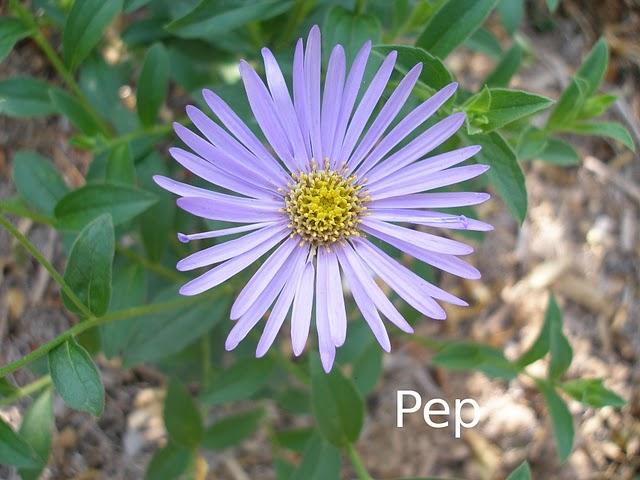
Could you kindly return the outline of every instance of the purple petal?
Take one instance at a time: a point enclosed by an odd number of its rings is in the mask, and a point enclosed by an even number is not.
[[[349,159],[347,164],[352,172],[355,169],[370,151],[378,142],[387,128],[395,118],[405,103],[417,81],[422,69],[422,64],[416,64],[400,82],[383,107],[354,152]]]
[[[330,157],[333,168],[339,166],[338,158],[343,145],[344,137],[347,127],[361,84],[367,62],[371,49],[371,42],[367,41],[361,48],[355,58],[351,67],[345,83],[340,109],[335,131],[333,144]]]
[[[273,175],[275,181],[279,183],[286,184],[290,179],[290,177],[254,134],[229,106],[216,94],[210,90],[206,89],[203,92],[203,97],[208,105],[214,113],[219,118],[223,125],[259,159],[261,160],[261,165]]]
[[[267,48],[263,48],[262,53],[264,61],[266,78],[275,106],[275,112],[278,116],[291,142],[293,148],[295,165],[300,169],[306,166],[308,159],[302,133],[292,101],[283,75],[277,62],[271,51]]]
[[[403,288],[405,294],[409,294],[413,300],[427,298],[432,299],[431,297],[442,300],[455,305],[468,306],[467,303],[455,296],[428,282],[386,254],[366,240],[357,239],[357,245],[356,250],[366,263],[376,258],[379,263],[374,266],[369,263],[367,263],[375,269],[377,268],[395,281],[397,278],[397,285]],[[402,297],[402,293],[383,277],[384,280]],[[439,312],[444,313],[440,306],[436,303],[439,308]],[[376,273],[382,277],[378,270]],[[405,298],[408,303],[412,303]]]
[[[347,326],[347,321],[340,272],[335,252],[329,250],[325,248],[318,248],[318,256],[326,257],[322,260],[326,263],[327,271],[327,316],[328,316],[332,340],[336,347],[343,345],[346,338]]]
[[[199,294],[216,286],[238,273],[254,262],[277,244],[277,240],[272,242],[265,242],[254,249],[231,259],[217,266],[200,276],[186,283],[180,290],[180,294],[189,296]]]
[[[220,262],[239,255],[246,252],[267,241],[273,240],[280,240],[284,238],[289,234],[289,230],[284,222],[280,222],[257,231],[232,240],[203,249],[188,256],[178,262],[176,268],[180,271],[186,271]]]
[[[241,59],[240,66],[240,73],[251,109],[261,129],[269,143],[277,154],[291,172],[296,170],[291,147],[287,136],[278,118],[275,113],[275,105],[265,85],[252,67],[245,61]]]
[[[304,65],[307,107],[306,105],[307,124],[309,128],[312,150],[312,156],[319,165],[323,165],[324,158],[322,148],[321,123],[321,102],[320,98],[321,78],[321,35],[318,26],[314,24],[309,33],[304,58]]]
[[[336,164],[340,165],[348,160],[356,143],[360,136],[373,110],[377,104],[386,86],[394,67],[397,56],[397,51],[392,51],[387,56],[378,70],[364,94],[355,112],[347,130],[338,161]]]
[[[390,151],[399,143],[436,112],[456,91],[458,83],[451,83],[436,93],[427,100],[417,107],[399,122],[379,143],[356,170],[359,177],[363,176],[373,167]]]
[[[296,290],[291,319],[291,334],[292,348],[295,355],[298,356],[302,353],[308,337],[313,303],[315,276],[315,270],[312,262],[307,262],[300,282]]]
[[[302,39],[299,39],[296,44],[292,72],[293,94],[295,110],[301,130],[305,147],[307,153],[307,157],[311,159],[310,130],[307,121],[307,114],[306,85],[304,67],[304,52]]]
[[[363,290],[375,305],[378,310],[390,321],[404,332],[413,333],[413,329],[410,325],[398,311],[379,286],[374,281],[351,246],[348,244],[337,250],[337,254],[350,286],[357,281]]]
[[[419,208],[448,208],[477,205],[486,201],[491,197],[488,193],[474,192],[440,192],[434,193],[414,194],[373,201],[368,204],[368,209]]]
[[[230,314],[230,319],[236,319],[243,315],[250,307],[259,295],[272,280],[284,263],[291,255],[300,240],[297,238],[289,238],[264,262],[240,292],[233,303]]]
[[[380,232],[413,243],[427,250],[439,253],[457,255],[465,255],[473,252],[473,248],[461,242],[419,231],[380,221],[371,217],[365,217],[361,224],[376,232]]]
[[[428,179],[421,182],[414,182],[409,180],[380,190],[374,189],[369,191],[373,200],[379,200],[387,198],[401,196],[447,186],[462,182],[476,177],[482,174],[488,170],[490,166],[479,164],[457,167],[452,168],[431,174]]]
[[[359,309],[374,335],[381,346],[385,351],[389,352],[391,348],[389,337],[385,327],[371,299],[355,274],[352,270],[349,263],[341,261],[342,266],[354,299]]]
[[[262,222],[269,221],[277,221],[286,218],[277,208],[270,205],[264,206],[241,202],[233,197],[224,200],[220,199],[215,201],[208,198],[188,197],[184,197],[177,200],[177,205],[184,210],[194,215],[207,219],[240,223]]]
[[[196,233],[194,234],[190,234],[178,233],[178,238],[181,243],[188,243],[195,240],[214,238],[246,232],[256,230],[273,225],[277,222],[263,222],[261,223],[255,223],[241,226]]]
[[[367,175],[368,180],[372,183],[379,179],[384,178],[416,160],[430,151],[436,148],[443,143],[449,138],[464,124],[465,115],[462,111],[449,116],[428,129],[417,137],[407,145],[399,150],[374,168]]]
[[[462,230],[479,231],[489,231],[494,230],[492,226],[484,222],[467,217],[463,215],[454,215],[431,211],[419,211],[408,209],[385,209],[381,210],[373,209],[369,209],[370,217],[381,221],[392,222],[410,223],[434,227]]]
[[[260,187],[251,184],[246,181],[224,171],[212,164],[192,153],[179,148],[172,148],[168,150],[170,154],[181,166],[203,179],[211,183],[232,191],[234,191],[253,198],[272,199],[278,198],[279,194],[273,191]]]
[[[321,120],[322,144],[322,149],[325,155],[330,155],[333,145],[335,136],[335,132],[341,105],[345,78],[345,53],[342,45],[336,45],[333,50],[329,59],[325,81],[322,101]]]
[[[328,272],[327,257],[324,255],[317,255],[317,267],[315,300],[316,312],[316,326],[318,338],[318,343],[321,360],[325,372],[330,372],[335,358],[335,344],[332,339],[331,329],[328,310],[328,295],[327,291],[328,281]]]
[[[380,251],[366,240],[356,238],[352,241],[356,251],[365,263],[371,267],[377,275],[411,306],[428,317],[436,319],[446,319],[446,314],[440,305],[434,301],[423,286],[426,282],[421,278]]]

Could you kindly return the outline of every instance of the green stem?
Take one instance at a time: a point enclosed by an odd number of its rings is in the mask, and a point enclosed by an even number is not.
[[[112,133],[110,127],[95,110],[88,100],[75,80],[72,73],[66,67],[47,39],[40,30],[37,22],[31,11],[20,2],[16,0],[11,0],[11,8],[22,21],[31,31],[31,37],[42,51],[63,81],[69,89],[77,98],[87,112],[95,121],[100,127],[101,131],[105,136],[110,137]]]
[[[0,225],[7,229],[31,255],[47,270],[66,295],[84,316],[89,317],[93,315],[87,306],[79,299],[60,274],[51,264],[29,240],[26,236],[21,233],[6,217],[0,214]]]
[[[139,264],[146,269],[155,273],[173,282],[184,282],[187,278],[176,271],[175,271],[155,262],[153,262],[129,248],[117,245],[116,250],[118,253]]]
[[[361,458],[358,453],[353,444],[347,444],[347,450],[348,456],[353,467],[356,473],[359,480],[374,480],[368,472]]]
[[[366,12],[367,4],[367,0],[357,0],[356,3],[356,8],[355,10],[358,15],[362,15]]]
[[[210,299],[219,294],[219,292],[210,292],[194,297],[183,297],[170,301],[148,305],[143,305],[108,313],[101,317],[91,317],[75,325],[52,340],[42,345],[23,357],[0,368],[0,378],[9,374],[48,354],[53,349],[64,342],[92,328],[116,321],[147,315],[158,313],[163,313],[169,310],[173,310]]]
[[[94,150],[94,153],[99,154],[112,149],[118,146],[144,137],[157,135],[158,136],[165,136],[172,132],[172,123],[167,124],[159,124],[151,127],[139,129],[124,135],[119,136],[109,140]],[[176,122],[183,123],[179,118]]]
[[[6,397],[0,399],[0,406],[4,406],[12,404],[24,397],[29,396],[51,385],[52,381],[51,377],[48,375],[46,375],[28,384],[23,387],[16,389],[16,391],[10,395]]]

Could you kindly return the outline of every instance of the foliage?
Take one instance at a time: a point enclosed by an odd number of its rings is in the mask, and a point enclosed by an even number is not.
[[[92,157],[85,185],[70,191],[53,162],[34,152],[18,151],[13,158],[16,197],[0,200],[0,211],[50,225],[63,235],[68,258],[64,275],[59,275],[34,246],[1,215],[0,221],[58,282],[65,307],[79,319],[73,328],[19,360],[0,368],[3,395],[14,400],[44,388],[30,407],[18,432],[0,420],[0,463],[16,466],[23,479],[36,479],[48,461],[53,427],[52,397],[54,390],[69,407],[99,416],[105,407],[104,385],[92,356],[99,351],[121,358],[127,368],[148,361],[170,378],[163,409],[169,442],[155,453],[147,469],[147,478],[192,478],[201,449],[218,450],[239,444],[269,421],[265,401],[294,414],[314,417],[316,429],[272,432],[278,479],[338,479],[344,451],[361,479],[370,479],[355,450],[365,416],[365,400],[382,375],[382,355],[372,336],[355,321],[332,374],[324,374],[315,355],[293,362],[281,347],[272,349],[263,360],[252,358],[249,345],[228,362],[221,340],[229,326],[229,301],[246,281],[246,275],[197,298],[177,298],[176,289],[186,278],[172,268],[191,248],[174,240],[175,231],[196,231],[196,220],[178,214],[170,197],[152,185],[152,173],[169,173],[174,167],[165,154],[173,120],[184,121],[175,105],[201,101],[200,89],[207,86],[220,93],[250,126],[254,126],[233,66],[240,57],[259,64],[260,47],[270,45],[281,59],[292,59],[292,44],[314,23],[322,24],[325,50],[337,42],[344,45],[349,63],[364,40],[373,39],[375,56],[398,51],[397,72],[403,74],[420,61],[424,65],[411,101],[418,104],[455,79],[443,61],[458,48],[473,48],[493,58],[496,65],[476,92],[462,88],[440,113],[466,112],[466,124],[452,142],[483,146],[477,161],[490,165],[489,183],[519,224],[527,217],[527,196],[523,163],[535,158],[567,168],[580,162],[580,156],[563,134],[600,135],[633,150],[634,142],[623,125],[600,119],[617,98],[600,91],[609,60],[606,40],[598,40],[558,100],[508,87],[524,62],[535,54],[517,32],[525,17],[524,0],[424,0],[386,1],[202,0],[198,2],[169,2],[162,0],[117,0],[33,1],[31,8],[12,0],[6,17],[0,18],[0,61],[23,39],[32,38],[58,75],[52,80],[23,76],[0,80],[0,114],[17,118],[64,116],[76,130],[69,144]],[[572,349],[563,331],[562,312],[551,294],[543,327],[533,345],[518,359],[508,360],[499,348],[467,342],[414,339],[437,351],[432,364],[454,370],[476,369],[493,378],[509,381],[529,376],[527,366],[548,356],[548,375],[533,382],[546,402],[560,458],[565,461],[573,446],[573,421],[563,394],[591,407],[623,406],[624,400],[604,386],[602,379],[564,379],[572,361]],[[48,375],[21,390],[13,388],[5,376],[42,357],[48,357]],[[243,400],[261,404],[257,407],[210,421],[211,408]],[[482,25],[495,10],[511,36],[506,45]],[[126,108],[119,99],[122,85],[135,85],[136,108]],[[125,54],[106,60],[105,51],[114,36],[120,37]],[[525,462],[508,477],[513,480],[531,478]],[[98,333],[96,349],[84,344],[83,332]],[[297,465],[279,450],[291,450],[302,456]],[[557,9],[559,1],[546,0],[550,11]]]

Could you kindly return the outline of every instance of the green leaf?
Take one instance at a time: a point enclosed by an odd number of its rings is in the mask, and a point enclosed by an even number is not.
[[[400,73],[405,74],[414,66],[418,63],[422,63],[423,67],[419,77],[418,86],[422,85],[426,86],[427,90],[439,90],[453,81],[452,75],[441,60],[433,56],[421,48],[403,45],[379,45],[374,47],[374,51],[381,55],[385,55],[393,50],[397,51],[398,56],[396,62],[395,67]]]
[[[521,65],[524,51],[519,42],[515,41],[509,50],[504,54],[495,68],[488,76],[485,81],[485,84],[490,87],[507,87],[509,84],[511,79],[519,69]]]
[[[496,7],[503,24],[508,33],[512,35],[518,30],[524,18],[525,10],[525,4],[524,0],[500,0]]]
[[[156,451],[147,467],[145,474],[145,480],[175,480],[180,478],[187,470],[193,461],[195,453],[193,450],[181,447],[169,442],[166,446]]]
[[[544,397],[551,417],[551,421],[556,442],[558,452],[561,462],[564,462],[570,454],[573,446],[574,432],[573,420],[570,412],[564,400],[559,396],[554,387],[547,382],[538,380],[537,385]]]
[[[358,51],[366,41],[371,40],[373,44],[378,44],[381,36],[381,27],[380,22],[375,16],[367,14],[358,14],[344,8],[344,7],[336,5],[329,9],[323,24],[322,33],[323,48],[326,59],[335,45],[340,44],[344,47],[348,64],[354,59]]]
[[[108,157],[106,165],[106,172],[105,177],[107,182],[112,184],[135,185],[136,181],[136,172],[130,148],[129,143],[122,143],[111,150]]]
[[[35,152],[29,151],[18,151],[13,158],[13,178],[17,191],[24,200],[38,211],[52,217],[55,204],[69,191],[57,169],[52,164],[52,162]]]
[[[94,118],[88,111],[83,104],[79,102],[76,98],[63,90],[55,89],[49,89],[49,95],[51,100],[57,111],[69,119],[69,120],[76,128],[87,136],[91,136],[95,135],[101,131],[101,127]]]
[[[568,87],[564,90],[556,104],[547,121],[547,130],[559,130],[576,119],[582,110],[587,98],[586,93],[588,85],[585,80],[575,77],[572,80]]]
[[[364,414],[362,398],[352,381],[346,378],[337,366],[329,373],[325,373],[317,355],[313,355],[311,362],[312,406],[313,412],[320,432],[329,442],[339,447],[356,442],[362,427]]]
[[[506,480],[531,480],[531,474],[530,467],[526,461],[519,466],[508,476]]]
[[[0,17],[0,63],[4,60],[12,50],[16,43],[29,35],[30,31],[20,20],[12,17]]]
[[[485,86],[481,91],[467,99],[463,106],[464,111],[468,113],[486,113],[491,107],[492,101],[492,97],[491,90]]]
[[[205,448],[218,450],[239,444],[254,433],[257,429],[264,414],[262,408],[226,417],[218,421],[209,427],[205,432],[201,445]]]
[[[308,442],[303,454],[302,461],[289,480],[317,480],[336,479],[340,477],[340,451],[335,447],[316,434]]]
[[[610,138],[618,141],[631,150],[635,152],[635,145],[630,133],[624,126],[616,122],[578,122],[567,125],[559,130],[582,135],[592,135]]]
[[[37,480],[42,472],[47,463],[51,449],[52,437],[54,425],[53,404],[52,402],[53,396],[51,389],[47,389],[38,396],[38,397],[27,410],[23,419],[19,432],[20,436],[29,444],[41,460],[40,464],[35,468],[20,468],[19,473],[23,480]]]
[[[596,117],[604,113],[618,98],[616,95],[608,94],[596,94],[587,99],[583,106],[579,116],[582,120]]]
[[[444,58],[481,26],[499,0],[448,0],[430,19],[425,28],[416,41],[416,46],[421,47],[437,57]]]
[[[42,80],[27,76],[13,76],[15,77],[0,81],[0,114],[4,114],[12,117],[33,117],[44,116],[56,113],[56,109],[51,101],[49,95],[50,85]]]
[[[55,389],[69,407],[78,410],[88,412],[96,416],[100,416],[104,408],[104,389],[98,369],[85,349],[78,344],[74,338],[65,342],[49,352],[48,358],[50,372]]]
[[[524,175],[512,149],[498,133],[494,132],[485,135],[473,135],[472,140],[483,147],[476,158],[491,167],[488,173],[490,180],[514,217],[522,224],[527,212],[527,194]]]
[[[580,157],[579,155],[572,145],[562,140],[549,137],[543,150],[537,155],[540,159],[552,164],[562,166],[574,166],[580,164]]]
[[[375,389],[383,370],[383,356],[382,351],[377,343],[371,342],[364,350],[353,362],[353,369],[352,380],[361,395],[365,396]]]
[[[143,125],[150,126],[154,124],[161,106],[166,96],[169,82],[169,59],[165,49],[161,43],[157,43],[150,48],[145,56],[137,87],[137,102],[136,106],[139,117]]]
[[[154,204],[157,200],[155,195],[136,188],[122,185],[104,184],[90,184],[71,192],[61,199],[55,207],[55,214],[60,228],[70,230],[79,230],[92,220],[105,213],[111,214],[114,225],[119,225],[135,217]]]
[[[464,44],[470,49],[487,55],[494,58],[500,58],[502,55],[502,48],[499,41],[491,31],[485,28],[481,27],[473,33],[470,37],[465,40]]]
[[[573,354],[571,346],[562,331],[562,313],[552,293],[550,295],[547,308],[545,322],[549,321],[549,349],[551,357],[549,367],[548,377],[552,380],[556,379],[566,372],[571,363]]]
[[[85,59],[100,40],[104,31],[115,17],[122,11],[123,0],[117,0],[106,1],[100,0],[84,0],[74,2],[63,29],[62,46],[65,62],[72,71]]]
[[[560,3],[560,0],[546,0],[546,3],[549,10],[553,13],[558,7]]]
[[[201,0],[199,4],[185,15],[169,23],[165,28],[173,34],[183,38],[205,38],[215,36],[220,36],[230,31],[254,21],[259,20],[263,21],[286,12],[293,5],[293,0],[259,0],[245,3],[239,5],[237,1],[231,0],[218,1],[210,0]]]
[[[301,428],[296,428],[275,432],[274,436],[274,440],[278,446],[291,450],[298,453],[302,454],[307,444],[311,438],[317,435],[317,433],[313,427],[305,427]]]
[[[104,214],[87,225],[80,233],[72,245],[64,275],[64,279],[81,301],[95,316],[102,316],[107,311],[111,297],[112,266],[115,250],[115,239],[114,230],[110,215]],[[80,313],[77,306],[63,292],[62,297],[66,307],[76,313]]]
[[[484,115],[486,118],[487,122],[483,127],[483,131],[492,131],[520,119],[538,112],[547,108],[553,103],[552,99],[522,91],[498,88],[491,89],[491,107]]]
[[[201,401],[208,405],[217,405],[247,399],[251,397],[268,383],[275,366],[272,360],[268,358],[257,359],[253,358],[239,360],[230,367],[221,372],[218,376],[214,378],[211,384],[201,395]]]
[[[544,150],[547,147],[549,139],[546,132],[538,127],[530,126],[524,129],[521,133],[516,146],[517,158],[522,161],[537,158]]]
[[[603,383],[603,379],[599,378],[597,379],[579,379],[563,382],[560,386],[565,392],[575,399],[584,404],[593,407],[600,408],[605,406],[622,407],[626,404],[626,401],[614,392],[606,388]]]
[[[0,417],[0,464],[9,465],[22,468],[38,468],[42,461],[33,449],[24,439],[14,432],[12,428]]]
[[[607,44],[605,38],[600,38],[593,47],[582,63],[575,76],[582,79],[586,82],[587,87],[585,91],[585,96],[590,97],[599,89],[606,73],[609,57]]]
[[[202,417],[194,400],[184,385],[173,379],[169,382],[164,404],[163,418],[170,440],[178,445],[190,448],[197,447],[201,442],[204,432]]]
[[[455,342],[446,346],[433,357],[432,362],[436,365],[453,370],[470,370],[477,369],[494,378],[512,379],[516,377],[517,373],[517,369],[506,359],[501,351],[489,346],[470,342]]]

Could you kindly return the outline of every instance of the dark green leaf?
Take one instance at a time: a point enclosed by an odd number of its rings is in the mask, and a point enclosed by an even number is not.
[[[502,127],[510,123],[545,109],[553,103],[552,99],[522,91],[497,88],[491,90],[491,107],[484,115],[487,121],[486,125],[483,126],[483,130],[488,132]]]
[[[354,443],[358,438],[363,422],[363,401],[358,391],[350,380],[345,377],[336,365],[329,374],[324,372],[318,356],[314,355],[311,360],[312,398],[312,407],[319,430],[328,441],[337,446],[343,446],[349,443]]]
[[[124,0],[124,4],[123,8],[125,12],[129,13],[133,11],[137,10],[145,6],[151,2],[153,0]]]
[[[296,414],[306,414],[310,412],[311,405],[309,393],[305,390],[294,387],[290,387],[281,392],[280,392],[276,398],[276,405],[280,408],[288,412]]]
[[[53,404],[52,402],[53,396],[51,389],[45,389],[32,404],[27,410],[23,419],[19,432],[20,436],[30,445],[42,461],[38,467],[34,468],[23,468],[19,470],[20,475],[23,480],[37,480],[45,466],[50,453],[54,425]]]
[[[13,431],[13,430],[0,416],[0,464],[9,465],[24,468],[38,468],[42,461],[31,447],[26,441]]]
[[[547,121],[547,127],[549,130],[560,129],[572,122],[578,117],[586,101],[586,90],[588,86],[585,80],[578,78],[573,78],[571,82],[561,95]]]
[[[473,50],[487,55],[496,59],[502,57],[502,48],[498,40],[490,30],[481,27],[465,40],[464,44],[469,48]]]
[[[79,230],[92,220],[105,213],[111,214],[114,225],[119,225],[135,217],[154,204],[157,200],[155,195],[136,188],[122,185],[102,184],[90,184],[71,192],[61,199],[55,207],[55,212],[60,228],[71,230]]]
[[[259,409],[226,417],[218,421],[207,429],[204,434],[202,445],[204,448],[215,449],[222,449],[239,444],[254,433],[257,429],[264,414],[263,409]]]
[[[317,433],[314,428],[310,427],[304,428],[297,428],[276,432],[274,435],[274,439],[278,446],[291,450],[298,453],[303,453],[307,443]]]
[[[347,60],[347,65],[353,60],[358,51],[366,41],[372,41],[373,45],[379,43],[381,32],[381,26],[379,21],[375,16],[367,14],[357,14],[340,6],[336,5],[329,10],[324,21],[322,32],[323,48],[327,60],[328,56],[335,45],[340,44],[344,47]]]
[[[578,379],[562,383],[560,386],[565,392],[575,399],[586,405],[592,406],[598,408],[606,406],[621,407],[625,405],[626,401],[614,392],[606,388],[603,383],[603,379]]]
[[[504,54],[495,68],[486,79],[485,82],[489,87],[507,87],[509,84],[511,79],[519,69],[522,61],[523,53],[523,49],[519,43],[515,41],[510,49]]]
[[[97,218],[86,226],[80,233],[72,245],[64,275],[64,279],[81,301],[95,316],[101,316],[107,311],[111,297],[112,266],[115,249],[115,239],[114,230],[110,215],[104,214]],[[62,296],[66,307],[73,312],[79,313],[78,308],[63,292]]]
[[[589,119],[603,114],[618,98],[616,95],[608,94],[596,94],[587,99],[583,106],[578,119]]]
[[[490,180],[514,217],[522,224],[527,212],[527,194],[524,175],[513,150],[498,133],[493,132],[486,135],[476,135],[471,138],[483,147],[478,155],[478,159],[491,167],[488,173]]]
[[[558,452],[561,462],[564,462],[570,454],[573,446],[574,432],[573,420],[570,412],[565,402],[558,394],[553,386],[548,383],[543,381],[538,381],[538,387],[545,399],[550,415]]]
[[[149,126],[153,125],[166,95],[168,86],[169,74],[169,61],[167,53],[162,44],[157,43],[148,50],[144,60],[137,87],[137,104],[136,104],[138,115],[143,125]]]
[[[548,306],[547,305],[546,317],[548,317],[550,341],[549,342],[549,349],[551,357],[549,367],[549,378],[553,380],[558,378],[565,373],[572,361],[572,348],[562,331],[563,322],[562,319],[562,313],[552,293],[550,294]]]
[[[466,370],[477,369],[494,378],[513,379],[517,374],[517,368],[507,360],[502,352],[490,346],[468,342],[456,342],[445,346],[441,351],[436,354],[432,360],[434,364],[453,370]]]
[[[106,1],[100,0],[84,0],[74,2],[63,30],[62,47],[66,64],[73,70],[86,58],[99,41],[104,31],[122,8],[123,0],[117,0]]]
[[[238,4],[235,0],[216,1],[212,0],[203,0],[191,11],[166,26],[168,31],[180,37],[187,38],[203,38],[219,36],[253,21],[268,19],[286,12],[293,5],[293,0],[260,0]]]
[[[353,361],[353,371],[352,378],[353,382],[361,394],[365,396],[371,392],[376,386],[382,373],[383,367],[383,354],[378,344],[374,342],[370,342],[363,352]]]
[[[91,136],[96,134],[101,131],[101,126],[97,123],[94,118],[80,102],[73,96],[64,91],[57,89],[50,89],[49,93],[52,103],[58,112],[67,117],[72,124],[80,131],[86,135]]]
[[[20,151],[15,153],[13,160],[13,179],[17,190],[23,199],[37,210],[49,216],[53,215],[54,206],[68,191],[67,187],[59,173],[49,160],[35,152],[27,151]]]
[[[28,117],[45,116],[57,112],[49,96],[50,85],[42,80],[27,76],[13,76],[15,77],[0,81],[0,114],[4,114],[13,117]]]
[[[135,185],[136,181],[136,173],[130,148],[128,143],[121,143],[110,151],[109,156],[107,160],[105,178],[108,183],[128,185]]]
[[[164,421],[170,440],[181,446],[192,448],[197,447],[202,439],[204,431],[202,417],[194,400],[184,385],[173,379],[169,383],[164,404],[163,417]]]
[[[598,90],[605,76],[608,64],[609,57],[607,44],[605,38],[600,38],[593,47],[582,63],[575,76],[586,81],[587,87],[585,91],[585,96],[590,97]]]
[[[523,20],[525,12],[525,4],[524,0],[500,0],[497,6],[497,10],[501,18],[503,24],[510,35],[513,35],[520,26]]]
[[[11,51],[16,43],[30,34],[29,29],[18,19],[11,17],[0,17],[0,63],[4,60]]]
[[[577,122],[558,129],[560,130],[582,135],[592,135],[610,138],[618,141],[633,151],[635,151],[635,144],[628,130],[622,125],[616,122]]]
[[[202,402],[208,405],[216,405],[246,399],[251,397],[269,382],[274,366],[273,362],[268,358],[259,359],[249,358],[238,361],[215,377],[211,385],[202,393],[201,398]]]
[[[145,474],[145,480],[175,480],[180,478],[188,469],[194,458],[194,452],[189,449],[181,447],[170,442],[164,447],[156,451],[147,467]]]
[[[476,113],[480,113],[484,114],[491,108],[492,100],[492,94],[490,89],[485,86],[481,91],[467,99],[463,106],[464,111],[471,114]]]
[[[340,475],[340,452],[336,447],[327,442],[318,435],[314,435],[308,442],[303,454],[302,461],[289,480],[318,480],[337,479]]]
[[[416,46],[421,47],[437,57],[444,58],[481,26],[484,21],[495,6],[498,0],[448,0],[431,18],[416,42]]]
[[[50,373],[56,390],[68,406],[74,409],[88,412],[96,416],[100,416],[104,408],[104,389],[98,369],[85,349],[80,346],[75,340],[71,339],[60,345],[50,352],[48,356]]]
[[[395,67],[400,73],[406,74],[412,67],[421,62],[423,66],[419,79],[418,85],[424,84],[428,90],[439,90],[453,81],[453,77],[441,60],[433,56],[421,48],[403,45],[380,45],[373,48],[380,54],[385,55],[394,50],[398,51],[398,55]]]
[[[552,164],[562,166],[574,166],[580,164],[580,157],[572,145],[562,140],[553,138],[549,138],[543,150],[536,156],[540,159]]]
[[[529,126],[523,130],[518,140],[516,148],[518,160],[530,160],[537,157],[547,146],[549,140],[545,131],[537,127]]]
[[[531,473],[530,468],[527,462],[525,461],[512,472],[507,478],[507,480],[531,480]]]

